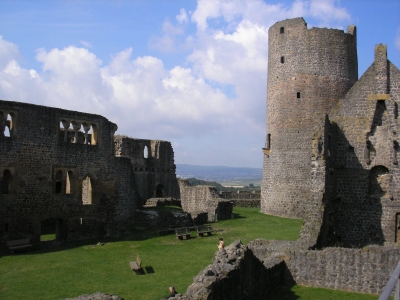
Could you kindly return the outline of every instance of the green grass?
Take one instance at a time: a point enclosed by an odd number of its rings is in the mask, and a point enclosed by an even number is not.
[[[52,234],[42,234],[40,238],[41,241],[49,241],[57,239],[56,238],[56,234],[54,233],[50,233]]]
[[[165,297],[168,293],[168,286],[173,284],[182,294],[193,281],[193,277],[210,263],[217,249],[218,239],[223,236],[226,246],[239,238],[245,244],[256,238],[297,240],[302,221],[280,218],[261,214],[258,209],[234,208],[235,218],[212,224],[217,231],[212,236],[201,238],[192,234],[193,239],[180,241],[173,235],[156,237],[151,231],[137,230],[134,236],[125,240],[96,240],[64,243],[60,245],[53,241],[42,242],[44,246],[31,252],[21,252],[16,255],[10,255],[3,251],[0,257],[0,299],[60,299],[98,292],[117,294],[127,300],[132,299],[150,300]],[[292,289],[280,290],[281,298],[273,299],[377,299],[373,296],[350,293],[352,298],[345,298],[343,292],[294,286]],[[127,262],[135,260],[138,253],[141,258],[147,274],[139,276],[133,274]],[[323,296],[314,296],[314,290],[318,292]],[[99,241],[105,244],[102,246],[95,246]],[[293,298],[283,298],[285,294]]]

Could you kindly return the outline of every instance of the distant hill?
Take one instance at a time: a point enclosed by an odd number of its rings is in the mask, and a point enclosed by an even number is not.
[[[261,181],[262,177],[262,168],[250,168],[236,167],[214,166],[203,166],[184,164],[176,164],[176,173],[177,177],[188,178],[195,178],[210,181],[215,181],[219,182],[228,181],[250,180],[257,181]]]

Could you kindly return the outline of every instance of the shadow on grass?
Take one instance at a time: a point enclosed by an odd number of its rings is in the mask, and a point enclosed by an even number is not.
[[[154,274],[155,272],[153,267],[151,266],[146,266],[145,269],[147,274]]]
[[[294,285],[286,285],[280,287],[276,290],[273,292],[274,293],[267,298],[270,300],[296,300],[301,298],[291,290],[292,289]]]
[[[157,237],[159,237],[158,230],[154,228],[142,229],[137,227],[124,237],[119,238],[101,237],[82,240],[61,241],[59,240],[44,240],[34,244],[33,248],[28,251],[25,250],[17,251],[13,254],[5,247],[0,247],[0,256],[21,255],[46,253],[53,252],[62,251],[84,246],[101,247],[100,242],[104,245],[104,243],[111,243],[125,241],[142,241]],[[173,210],[176,211],[181,211],[181,207],[150,207],[152,208],[144,208],[148,210],[169,211]],[[248,218],[237,213],[233,213],[233,219],[239,219]],[[173,230],[175,229],[171,228],[172,232],[164,235],[174,235]],[[200,237],[191,235],[191,239],[195,239]],[[215,229],[216,232],[224,230]],[[212,223],[208,225],[213,225],[216,223]],[[207,237],[201,237],[202,239]],[[212,237],[212,235],[208,237]]]
[[[233,219],[239,219],[248,218],[246,217],[245,217],[237,213],[233,213]]]

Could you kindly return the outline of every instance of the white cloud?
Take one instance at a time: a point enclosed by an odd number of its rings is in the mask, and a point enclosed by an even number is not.
[[[4,40],[2,36],[0,36],[0,69],[2,69],[7,66],[7,65],[10,61],[14,59],[18,59],[20,56],[17,45],[14,44],[5,40]]]
[[[321,24],[330,24],[330,22],[345,21],[349,21],[351,18],[349,13],[343,8],[338,7],[334,4],[339,1],[333,0],[312,0],[309,5],[309,14],[314,17],[323,21]]]
[[[174,22],[164,21],[160,35],[149,40],[150,47],[164,52],[189,51],[181,65],[166,69],[162,60],[152,56],[132,57],[132,48],[125,49],[114,55],[109,63],[105,64],[91,51],[89,42],[80,41],[85,48],[70,46],[62,49],[38,50],[36,58],[42,65],[42,70],[27,70],[17,63],[21,57],[17,46],[0,37],[0,98],[58,107],[103,115],[119,125],[118,134],[127,134],[135,137],[172,140],[180,157],[197,158],[191,162],[204,164],[209,159],[215,164],[235,165],[232,159],[254,166],[261,166],[261,151],[255,155],[265,141],[265,108],[268,50],[268,28],[278,20],[302,16],[313,18],[314,22],[334,24],[349,20],[350,16],[333,1],[294,1],[292,5],[270,4],[260,0],[199,0],[196,10],[191,14],[191,20],[197,27],[197,33],[187,36],[185,32],[189,18],[185,9],[181,9]],[[400,47],[399,34],[395,44]],[[201,137],[202,147],[196,147]],[[249,155],[244,160],[240,155]]]
[[[180,36],[184,34],[184,31],[182,26],[175,26],[171,24],[168,20],[163,23],[162,30],[163,34],[160,38],[160,36],[153,36],[149,41],[149,47],[153,49],[155,49],[161,52],[173,52],[179,48],[180,47],[176,45],[177,36]]]
[[[92,46],[89,42],[82,40],[80,42],[83,47],[87,48],[91,48]]]
[[[397,36],[396,34],[395,42],[396,48],[400,50],[400,26],[397,31]]]
[[[180,8],[180,13],[176,16],[176,20],[180,23],[187,23],[188,21],[188,17],[185,9],[183,7],[181,10]]]

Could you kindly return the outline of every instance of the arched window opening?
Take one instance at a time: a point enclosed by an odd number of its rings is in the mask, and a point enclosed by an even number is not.
[[[62,189],[62,183],[63,173],[60,169],[59,171],[57,171],[56,175],[55,192],[57,194],[61,193]]]
[[[156,191],[156,198],[162,198],[164,194],[164,192],[163,185],[159,184],[158,186],[157,184]]]
[[[90,144],[92,145],[96,145],[97,143],[97,138],[98,130],[96,125],[94,124],[92,124],[91,129],[91,137]]]
[[[5,170],[4,170],[2,179],[1,184],[1,193],[4,194],[10,194],[11,192],[12,176],[11,171],[7,169]]]
[[[60,192],[61,194],[62,186],[62,182],[58,181],[56,183],[56,188],[55,193],[59,194]]]
[[[83,205],[88,205],[92,204],[92,185],[91,180],[89,176],[88,175],[82,183],[82,201]]]
[[[4,132],[4,136],[6,137],[10,137],[11,135],[10,136],[10,131],[8,127],[6,125]]]
[[[144,158],[146,158],[147,160],[148,156],[148,148],[146,145],[144,148],[143,154]]]
[[[8,113],[5,125],[5,129],[4,134],[6,137],[11,137],[11,132],[13,127],[12,116],[9,114]]]
[[[68,171],[67,173],[66,180],[66,194],[72,194],[73,188],[72,190],[73,177],[73,173],[72,171]]]
[[[389,195],[390,180],[390,176],[389,172],[387,168],[383,166],[376,166],[371,169],[369,179],[369,195],[372,197],[388,197]]]

